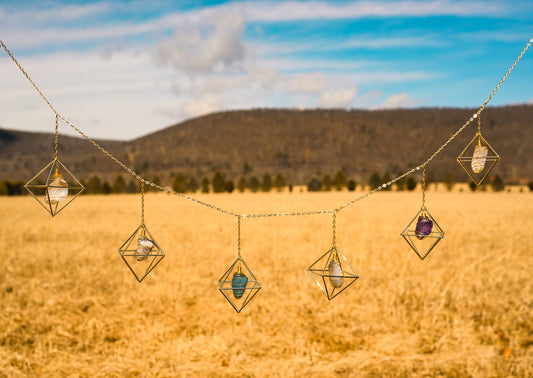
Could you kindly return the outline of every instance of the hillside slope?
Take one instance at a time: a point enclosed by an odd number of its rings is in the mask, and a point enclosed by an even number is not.
[[[311,177],[334,173],[341,168],[350,177],[364,182],[372,172],[398,174],[423,161],[442,145],[473,113],[473,109],[427,109],[369,111],[363,110],[298,110],[264,109],[216,113],[189,120],[134,140],[125,142],[98,141],[107,149],[127,164],[147,176],[159,175],[168,184],[173,173],[180,172],[200,178],[204,176],[211,177],[218,169],[234,180],[244,174],[258,176],[281,173],[293,184],[306,183]],[[482,116],[482,130],[485,137],[503,158],[493,172],[511,180],[533,177],[533,151],[530,147],[533,137],[533,105],[487,108]],[[53,154],[53,135],[0,130],[0,178],[26,180],[48,162]],[[60,159],[82,179],[96,173],[109,180],[124,171],[90,144],[77,138],[60,136]],[[428,173],[434,180],[443,180],[450,171],[459,180],[467,180],[454,160],[475,133],[476,125],[471,125],[428,166]]]

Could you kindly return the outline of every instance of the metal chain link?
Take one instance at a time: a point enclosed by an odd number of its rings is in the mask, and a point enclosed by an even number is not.
[[[336,216],[337,210],[334,210],[333,215],[332,233],[332,246],[335,247],[336,245]]]
[[[59,118],[57,113],[56,112],[55,119],[55,160],[58,160],[58,120]]]
[[[238,234],[237,238],[238,250],[238,257],[240,260],[241,256],[241,218],[243,217],[239,216],[237,217],[238,221]]]
[[[41,97],[56,115],[56,119],[60,118],[94,146],[106,155],[140,182],[151,186],[165,192],[176,195],[200,205],[205,206],[220,212],[240,218],[250,217],[251,218],[285,216],[298,216],[309,215],[334,214],[338,211],[372,195],[378,191],[382,190],[423,167],[424,168],[431,161],[453,140],[476,118],[478,117],[525,53],[533,42],[533,37],[527,44],[495,88],[489,96],[473,116],[466,122],[423,163],[412,169],[381,185],[367,193],[331,210],[324,210],[300,212],[265,213],[253,214],[238,214],[203,201],[188,196],[182,193],[178,193],[168,188],[163,187],[142,178],[134,171],[84,133],[69,121],[57,112],[35,83],[23,68],[4,43],[0,39],[0,44]]]
[[[144,208],[144,182],[142,181],[140,182],[141,200],[141,225],[145,225]]]
[[[422,210],[424,210],[426,209],[425,204],[426,184],[426,176],[425,172],[426,166],[425,163],[423,167],[422,180],[422,207],[421,205]]]

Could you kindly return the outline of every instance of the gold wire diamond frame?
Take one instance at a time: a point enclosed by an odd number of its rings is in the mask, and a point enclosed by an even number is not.
[[[218,281],[219,289],[226,299],[232,306],[238,314],[248,303],[249,303],[261,288],[261,286],[256,278],[245,262],[241,257],[238,257]],[[236,286],[236,282],[234,282],[234,275],[244,275],[247,277],[247,281],[244,286],[241,282],[241,286]]]
[[[57,214],[75,199],[85,188],[75,176],[56,158],[55,158],[30,180],[24,186],[28,191],[39,203],[47,211],[53,216]],[[58,177],[63,180],[61,185],[58,184]]]
[[[142,223],[119,249],[119,253],[126,264],[137,280],[139,283],[150,273],[165,256],[164,252],[155,240],[145,225]],[[150,241],[153,245],[149,253],[141,255],[140,256],[137,250],[139,241],[139,238]]]
[[[402,236],[422,261],[427,256],[436,245],[444,236],[444,232],[432,216],[427,209],[421,208],[401,234]],[[424,235],[416,234],[416,228],[418,219],[421,214],[423,214],[433,222],[433,226],[430,235]]]
[[[497,153],[482,136],[478,131],[474,137],[457,158],[458,163],[459,163],[476,185],[480,185],[488,175],[500,159],[500,157]],[[475,173],[472,168],[472,162],[474,159],[474,149],[478,144],[487,148],[488,152],[485,158],[485,167],[479,173]],[[479,161],[480,157],[475,159]]]
[[[336,246],[333,247],[310,266],[306,269],[327,297],[330,300],[337,296],[357,280],[359,277],[349,262]],[[341,274],[331,274],[330,269],[330,265],[332,261],[336,261],[340,266]],[[338,286],[340,281],[342,286]]]

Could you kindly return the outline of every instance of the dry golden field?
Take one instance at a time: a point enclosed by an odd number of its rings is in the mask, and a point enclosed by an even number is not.
[[[218,291],[217,281],[237,256],[236,218],[170,195],[149,193],[146,197],[146,224],[167,255],[159,266],[139,285],[118,254],[118,249],[140,223],[140,195],[82,196],[53,219],[30,197],[13,198],[1,197],[0,245],[2,260],[0,271],[0,376],[81,376],[290,377],[533,376],[533,193],[428,192],[427,207],[447,234],[424,261],[420,261],[399,234],[420,207],[420,193],[393,192],[376,194],[340,212],[337,217],[337,245],[359,273],[361,279],[330,302],[304,269],[331,247],[331,215],[251,219],[242,220],[242,254],[263,287],[249,305],[238,315]],[[344,193],[291,193],[202,195],[197,197],[240,213],[325,209],[333,208],[358,194]]]

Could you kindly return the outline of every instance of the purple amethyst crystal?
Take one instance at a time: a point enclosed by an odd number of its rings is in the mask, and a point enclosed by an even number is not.
[[[416,235],[418,239],[423,239],[423,238],[431,233],[433,225],[433,222],[425,215],[420,215],[418,219],[415,231],[415,235]]]

